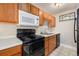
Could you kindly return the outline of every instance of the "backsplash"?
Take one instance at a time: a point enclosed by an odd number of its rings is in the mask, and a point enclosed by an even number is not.
[[[54,28],[50,28],[47,26],[41,26],[36,29],[36,33],[39,34],[42,32],[43,33],[51,33],[56,29]]]
[[[16,32],[17,26],[14,24],[4,23],[0,23],[0,36],[16,36]]]

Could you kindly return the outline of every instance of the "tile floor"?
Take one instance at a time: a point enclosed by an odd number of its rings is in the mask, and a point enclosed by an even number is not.
[[[63,46],[61,46],[59,47],[48,56],[77,56],[77,50],[72,48],[70,48]]]

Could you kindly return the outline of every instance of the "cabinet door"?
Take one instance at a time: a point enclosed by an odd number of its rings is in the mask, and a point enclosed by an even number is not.
[[[31,10],[30,8],[31,13],[38,16],[39,14],[39,9],[31,4]]]
[[[7,12],[6,11],[7,15],[5,16],[7,16],[6,20],[8,21],[6,22],[13,23],[18,23],[18,4],[14,4],[10,3],[12,4],[6,4],[6,8]]]
[[[49,49],[48,42],[49,41],[47,36],[45,39],[45,55],[46,57],[49,53]]]
[[[51,27],[55,27],[56,23],[56,20],[54,16],[51,16]]]
[[[44,16],[44,12],[40,10],[39,13],[39,26],[43,26],[43,25],[45,21]]]
[[[49,17],[48,13],[44,12],[44,19],[48,20],[48,15]]]
[[[49,41],[47,36],[45,39],[45,48],[48,48],[48,41]]]
[[[51,16],[49,16],[48,23],[48,27],[55,27],[55,17]]]
[[[2,22],[6,21],[6,12],[7,12],[6,8],[6,4],[1,3],[0,6],[0,22]]]
[[[15,46],[7,49],[1,50],[0,51],[0,56],[17,56],[19,55],[17,54],[22,55],[22,45],[17,45],[19,46]]]
[[[20,52],[14,55],[11,56],[22,56],[22,52]]]
[[[56,45],[56,36],[52,36],[50,37],[49,38],[49,53],[50,53],[55,49]]]
[[[48,27],[51,27],[51,16],[48,16]]]
[[[49,53],[48,49],[50,48],[45,48],[45,55],[46,57]]]
[[[17,4],[13,4],[13,3],[10,4],[6,3],[2,3],[4,4],[0,4],[0,22],[6,22],[13,23],[17,23],[18,19],[18,11]]]
[[[22,10],[26,12],[30,12],[30,4],[28,3],[19,3],[19,9]]]

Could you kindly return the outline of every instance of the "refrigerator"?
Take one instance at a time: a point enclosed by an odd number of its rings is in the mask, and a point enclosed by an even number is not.
[[[79,56],[79,9],[77,9],[77,56]]]

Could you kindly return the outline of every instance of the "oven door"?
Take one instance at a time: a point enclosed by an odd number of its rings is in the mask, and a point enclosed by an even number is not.
[[[37,40],[28,44],[24,45],[23,46],[23,55],[26,56],[43,56],[44,54],[44,40],[42,39],[43,40],[39,39],[41,40]]]

